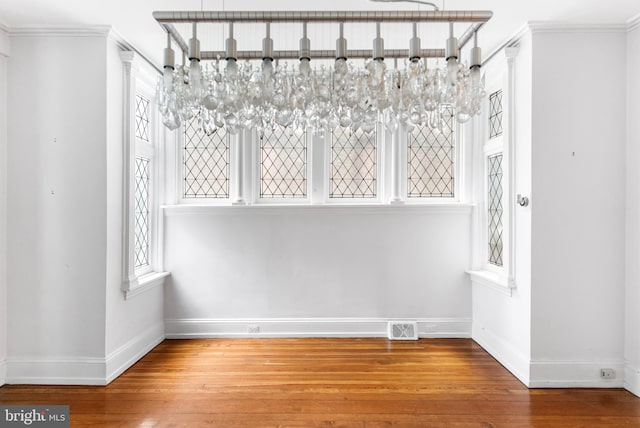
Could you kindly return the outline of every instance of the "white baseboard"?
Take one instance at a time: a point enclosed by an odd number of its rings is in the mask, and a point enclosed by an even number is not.
[[[517,378],[526,386],[530,386],[530,376],[529,359],[521,352],[503,339],[492,332],[481,326],[474,322],[472,329],[472,339],[481,346]]]
[[[529,387],[534,388],[616,388],[623,387],[625,382],[624,365],[622,361],[538,361],[531,361],[530,378]],[[612,379],[601,379],[599,370],[603,368],[615,369],[616,377]]]
[[[7,361],[7,369],[6,384],[32,384],[55,385],[106,385],[105,376],[105,358],[63,358],[59,359],[51,358],[17,358],[9,357]]]
[[[94,385],[103,386],[108,384],[165,339],[163,323],[159,323],[136,336],[105,358],[86,357],[82,358],[8,358],[6,364],[6,384],[74,385]],[[2,368],[0,364],[0,374],[2,374]]]
[[[624,369],[624,388],[632,393],[640,398],[640,369],[637,368],[627,363]]]
[[[4,385],[6,380],[6,360],[2,359],[1,361],[0,359],[0,386]]]
[[[247,337],[273,338],[302,337],[387,337],[388,323],[397,319],[367,318],[264,318],[260,319],[165,319],[165,338],[170,339],[195,338],[224,338]],[[470,330],[471,320],[467,318],[402,318],[403,321],[417,321],[419,338],[434,338],[438,337],[455,338],[470,338]],[[259,332],[255,332],[255,327],[259,327]]]
[[[164,323],[158,323],[137,335],[119,348],[107,356],[106,361],[106,384],[110,383],[144,356],[164,340]]]

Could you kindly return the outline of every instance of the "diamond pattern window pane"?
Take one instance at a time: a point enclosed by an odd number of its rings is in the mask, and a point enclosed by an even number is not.
[[[273,129],[266,129],[260,140],[260,198],[305,198],[307,194],[307,171],[306,166],[307,152],[306,137],[304,133],[299,134],[290,130],[277,126]]]
[[[149,142],[149,107],[150,101],[142,96],[136,93],[135,120],[135,133],[136,137],[144,141]]]
[[[229,198],[229,193],[230,155],[229,136],[223,128],[219,129],[210,135],[206,135],[198,124],[198,120],[195,118],[185,123],[184,132],[183,165],[184,183],[183,198]]]
[[[431,129],[427,126],[416,126],[408,135],[407,141],[408,147],[407,155],[408,167],[407,175],[408,181],[407,196],[411,198],[430,197],[454,197],[455,189],[455,142],[453,109],[447,108],[443,115],[444,125],[442,131]]]
[[[376,158],[377,154],[376,132],[366,133],[359,129],[355,132],[351,132],[348,128],[337,127],[333,132],[331,151],[330,178],[330,198],[376,198],[377,180]]]
[[[489,95],[489,131],[490,129],[489,137],[492,138],[502,135],[503,131],[503,91],[499,90]]]
[[[499,267],[503,265],[503,213],[502,198],[503,190],[502,183],[503,169],[502,164],[503,156],[501,153],[488,157],[488,240],[489,250],[488,262]]]
[[[135,267],[138,268],[149,264],[149,252],[150,244],[149,239],[150,235],[149,188],[150,175],[149,174],[149,160],[142,158],[136,158],[135,163],[135,234],[134,238],[135,254]]]

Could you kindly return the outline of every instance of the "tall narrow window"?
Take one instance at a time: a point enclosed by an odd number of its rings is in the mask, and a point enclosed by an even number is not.
[[[503,90],[498,90],[490,94],[489,99],[488,125],[489,129],[489,139],[485,146],[487,191],[486,197],[487,217],[487,242],[488,246],[487,261],[492,266],[503,267],[503,225],[504,221],[503,204],[503,143],[502,139],[503,129]]]
[[[156,151],[155,147],[165,134],[156,132],[158,124],[156,120],[153,95],[153,87],[145,77],[152,75],[153,69],[145,62],[137,60],[134,52],[124,50],[119,52],[123,68],[123,103],[124,117],[123,124],[124,132],[122,157],[122,191],[123,238],[122,243],[122,280],[121,287],[125,299],[129,299],[163,283],[168,273],[162,271],[162,259],[158,246],[161,241],[162,219],[158,214],[158,208],[161,201],[162,183],[159,179],[159,171],[163,168],[163,150]]]
[[[502,185],[503,169],[502,163],[503,159],[502,153],[488,157],[488,254],[488,262],[497,266],[503,266],[503,225],[502,221],[503,215],[503,208],[502,203],[503,189]]]
[[[416,126],[407,136],[407,197],[412,198],[435,197],[455,197],[455,142],[453,109],[447,108],[443,114],[443,127],[441,131],[432,129],[427,126]]]
[[[376,132],[366,133],[359,129],[353,133],[347,128],[338,127],[333,131],[330,156],[330,181],[329,198],[375,198],[377,193],[377,153]]]
[[[260,139],[259,151],[260,165],[260,198],[307,198],[307,150],[306,137],[304,133],[299,134],[291,130],[277,126],[273,129],[264,130],[264,134]]]
[[[150,253],[150,204],[150,157],[141,155],[145,150],[137,150],[138,154],[135,159],[134,183],[134,215],[135,219],[134,242],[134,250],[135,268],[138,269],[148,266],[150,263],[149,257]],[[149,144],[150,140],[149,111],[150,100],[139,94],[135,95],[135,133],[137,144],[145,146]]]
[[[499,90],[489,95],[489,138],[491,139],[502,135],[503,131],[503,123],[502,119],[503,115],[503,105],[502,101],[503,95],[503,90]]]
[[[224,128],[218,129],[210,135],[205,134],[198,125],[198,120],[195,118],[186,122],[184,128],[183,171],[184,177],[183,198],[229,198],[230,155],[229,136]]]
[[[136,138],[141,140],[145,142],[149,142],[149,100],[141,95],[137,94],[136,96],[135,117],[135,134]]]
[[[135,158],[135,233],[134,237],[135,257],[135,267],[140,268],[149,265],[150,230],[149,187],[150,178],[149,169],[150,160],[139,157]]]

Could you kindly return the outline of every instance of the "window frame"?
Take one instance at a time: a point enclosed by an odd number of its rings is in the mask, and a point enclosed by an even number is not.
[[[324,175],[322,183],[323,199],[324,203],[328,205],[356,205],[379,204],[383,203],[384,183],[384,167],[383,162],[385,158],[385,131],[382,123],[377,121],[375,131],[376,155],[376,165],[375,169],[376,179],[376,196],[357,198],[352,197],[342,198],[331,198],[330,194],[331,186],[331,150],[333,142],[333,130],[325,129],[323,138],[318,144],[324,144],[324,148],[323,159],[321,159],[322,164],[316,167],[324,169]]]
[[[162,270],[162,241],[163,217],[160,210],[164,182],[161,173],[165,166],[163,150],[159,150],[161,141],[165,141],[167,135],[160,122],[155,104],[155,93],[152,81],[155,76],[155,69],[152,68],[132,51],[121,51],[120,56],[123,66],[123,160],[122,169],[123,191],[122,215],[123,223],[122,248],[123,256],[122,271],[123,275],[121,288],[125,301],[164,283],[164,278],[170,274]],[[139,268],[135,267],[135,164],[138,157],[149,159],[149,263]],[[139,93],[149,101],[148,111],[149,123],[149,143],[136,137],[136,97]]]
[[[492,77],[485,85],[486,93],[482,113],[474,122],[474,170],[475,184],[474,198],[477,202],[474,217],[474,239],[473,268],[468,272],[474,284],[484,285],[508,296],[512,296],[512,292],[517,286],[515,279],[515,177],[514,173],[515,151],[515,61],[519,50],[517,46],[505,48],[489,65],[487,74]],[[488,219],[488,157],[502,152],[502,198],[503,210],[502,219],[503,263],[500,267],[489,262]],[[489,96],[498,90],[502,90],[502,135],[490,139],[489,108]]]
[[[227,205],[231,204],[235,189],[234,173],[236,168],[233,145],[239,144],[239,140],[238,136],[227,132],[227,137],[229,145],[229,165],[228,188],[228,196],[224,198],[208,197],[197,198],[189,197],[185,197],[184,187],[185,173],[184,165],[185,135],[185,128],[186,124],[182,123],[176,131],[177,135],[176,162],[177,167],[176,176],[176,199],[179,204],[196,205]]]
[[[506,198],[507,190],[505,185],[507,181],[506,168],[508,161],[505,156],[502,135],[485,142],[483,149],[483,197],[484,199],[482,216],[484,227],[482,234],[485,245],[483,245],[482,258],[485,270],[504,276],[506,268],[508,239],[507,238],[507,221]],[[491,263],[489,259],[489,217],[488,213],[489,205],[489,173],[490,169],[489,164],[489,158],[498,155],[502,155],[502,196],[501,201],[503,209],[501,223],[502,221],[502,266]]]
[[[305,149],[305,198],[285,197],[261,197],[261,142],[256,129],[252,128],[245,133],[245,138],[249,137],[250,145],[250,150],[245,151],[250,158],[251,180],[251,196],[249,199],[253,205],[307,205],[311,203],[312,199],[312,190],[313,170],[314,168],[312,155],[314,139],[313,131],[307,128],[304,133]],[[243,146],[246,150],[247,143]]]
[[[148,141],[145,141],[136,135],[135,140],[133,176],[134,192],[134,203],[132,207],[135,214],[135,197],[136,191],[135,187],[136,183],[135,173],[136,169],[135,163],[138,158],[148,160],[149,176],[148,205],[148,263],[139,267],[135,266],[134,260],[134,272],[139,277],[154,271],[154,267],[157,261],[157,243],[158,203],[157,184],[159,181],[158,168],[156,156],[155,143],[157,140],[157,109],[153,109],[155,97],[146,83],[138,77],[135,84],[134,102],[137,102],[137,97],[141,96],[149,102],[147,107],[148,123]],[[134,256],[135,254],[135,231],[134,229]],[[136,119],[134,110],[134,125]]]
[[[457,122],[454,113],[452,118],[453,122],[452,133],[453,131],[453,142],[452,142],[454,153],[453,160],[453,164],[454,195],[450,197],[427,196],[415,197],[409,197],[408,193],[409,183],[409,135],[410,131],[405,127],[400,145],[401,153],[401,160],[403,167],[401,170],[401,194],[403,199],[406,204],[435,204],[460,203],[464,200],[463,193],[464,168],[462,167],[463,161],[463,143],[464,125]]]

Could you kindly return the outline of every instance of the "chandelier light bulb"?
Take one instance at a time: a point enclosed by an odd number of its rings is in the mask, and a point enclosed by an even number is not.
[[[238,73],[238,69],[237,60],[232,58],[228,58],[230,59],[227,59],[226,68],[226,72],[227,76],[231,79],[233,79],[237,78]]]
[[[306,58],[302,58],[301,60],[300,58],[299,70],[301,74],[308,77],[311,73],[310,59]]]

